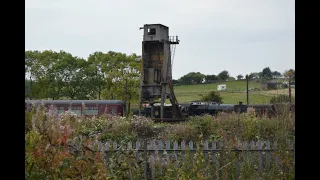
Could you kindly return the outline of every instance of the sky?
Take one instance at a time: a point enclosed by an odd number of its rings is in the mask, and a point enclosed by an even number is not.
[[[143,31],[138,29],[145,24],[162,24],[169,27],[169,36],[179,36],[180,42],[177,46],[173,62],[173,78],[177,79],[190,72],[200,72],[204,74],[217,74],[226,69],[231,76],[244,75],[253,72],[260,72],[263,68],[268,67],[273,71],[283,72],[290,68],[295,69],[295,0],[168,0],[155,1],[139,0],[26,0],[25,27],[25,50],[52,50],[57,51],[64,50],[75,56],[86,58],[91,54],[97,51],[107,52],[112,51],[130,54],[135,53],[141,56],[142,50]]]

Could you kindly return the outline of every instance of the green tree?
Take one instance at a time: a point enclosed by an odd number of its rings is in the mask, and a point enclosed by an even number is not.
[[[201,84],[205,77],[205,75],[200,73],[201,72],[191,72],[181,77],[179,80],[181,84]]]
[[[42,52],[36,51],[26,51],[25,54],[26,74],[30,74],[29,75],[34,83],[33,84],[31,89],[32,91],[32,96],[35,98],[46,98],[50,96],[54,96],[53,98],[57,97],[53,93],[51,88],[49,88],[51,84],[55,83],[54,79],[55,75],[52,75],[54,67],[55,64],[58,57],[57,53],[50,50],[47,50]]]
[[[265,80],[269,80],[272,79],[273,75],[272,72],[269,67],[267,67],[263,69],[261,73],[261,78]]]
[[[218,92],[214,91],[210,91],[208,94],[202,95],[201,100],[205,102],[212,102],[223,103],[222,98]]]
[[[172,80],[174,85],[179,85],[180,84],[179,80],[176,80],[174,79]]]
[[[64,98],[65,97],[73,99],[101,99],[102,96],[105,99],[122,99],[131,102],[138,100],[139,82],[141,63],[141,57],[134,54],[128,55],[121,53],[110,51],[108,53],[96,52],[90,55],[87,61],[81,58],[72,56],[71,54],[63,51],[57,52],[49,50],[44,51],[25,51],[25,79],[26,96],[43,99],[49,98],[54,99]],[[129,83],[125,90],[125,82]],[[32,80],[32,87],[30,81],[30,76]]]
[[[253,72],[248,75],[249,79],[249,80],[258,79],[259,77],[259,73]]]
[[[237,80],[239,80],[243,79],[244,76],[241,74],[240,73],[237,77]]]
[[[291,69],[288,70],[287,69],[284,73],[284,76],[287,78],[292,78],[290,79],[295,80],[295,70]]]
[[[100,94],[106,99],[118,99],[126,101],[128,110],[130,109],[131,103],[138,102],[139,94],[140,77],[141,61],[141,57],[134,54],[128,55],[111,51],[105,54],[106,62],[101,70],[106,74],[105,82],[106,80],[106,85],[105,89]]]
[[[63,89],[63,94],[71,99],[88,99],[88,93],[89,95],[88,88],[86,87],[90,86],[89,81],[87,81],[86,77],[85,68],[87,64],[87,63],[84,59],[76,57],[74,57],[69,53],[62,52],[61,57],[61,64],[60,64],[63,68],[62,75],[62,79],[65,84],[64,88]]]
[[[237,79],[233,77],[230,77],[226,80],[231,81],[235,81]]]
[[[207,83],[211,83],[217,80],[218,79],[216,75],[207,75],[203,78],[205,78],[205,82]]]
[[[31,81],[30,80],[25,78],[25,98],[31,98]]]
[[[123,62],[121,66],[119,68],[121,69],[120,74],[118,77],[120,83],[119,94],[126,103],[127,111],[126,111],[128,114],[131,107],[131,103],[137,103],[139,99],[139,95],[140,77],[140,73],[139,69],[141,68],[141,57],[136,55],[137,54],[132,54],[130,55],[125,55],[121,58],[123,58]]]
[[[107,78],[109,68],[108,67],[109,64],[108,61],[109,60],[107,56],[101,52],[93,52],[95,53],[89,55],[87,67],[86,66],[85,71],[87,78],[88,82],[90,82],[88,88],[89,94],[92,99],[96,99],[97,97],[100,101],[102,91],[106,88],[107,82],[106,78]]]
[[[65,65],[63,63],[63,54],[69,54],[63,51],[58,52],[48,51],[43,51],[40,57],[45,59],[48,58],[47,60],[51,62],[51,66],[50,67],[47,71],[47,73],[45,77],[46,85],[46,96],[47,98],[58,99],[62,98],[64,94],[63,89],[65,86],[65,82],[63,81],[63,77]]]
[[[281,73],[277,71],[273,71],[272,74],[273,78],[279,78],[282,74]]]
[[[33,72],[33,66],[37,63],[38,59],[38,57],[40,53],[39,51],[26,51],[25,54],[25,76],[34,76],[35,74]]]
[[[228,79],[230,76],[228,71],[225,70],[223,71],[218,74],[218,78],[221,80],[225,81],[228,80]]]

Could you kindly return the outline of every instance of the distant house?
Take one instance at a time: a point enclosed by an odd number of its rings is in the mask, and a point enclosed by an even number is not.
[[[261,83],[261,89],[266,90],[268,90],[277,89],[278,83],[276,82],[268,82],[264,83]]]
[[[222,85],[218,85],[217,88],[218,91],[226,91],[227,89],[226,85],[224,84],[220,84]]]

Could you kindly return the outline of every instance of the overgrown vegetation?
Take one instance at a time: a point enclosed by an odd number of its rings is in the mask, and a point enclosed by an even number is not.
[[[270,99],[270,103],[272,104],[279,103],[288,103],[290,102],[290,98],[289,95],[285,94],[281,94],[276,96],[275,96]],[[291,103],[294,103],[295,101],[294,97],[291,97]]]
[[[129,178],[136,179],[143,176],[144,160],[143,154],[137,159],[135,151],[121,151],[122,145],[139,140],[143,142],[146,138],[151,139],[177,141],[194,141],[201,145],[196,153],[186,151],[185,160],[179,160],[179,167],[175,168],[176,161],[172,160],[169,164],[163,164],[163,176],[156,175],[157,179],[169,179],[177,177],[181,179],[207,179],[214,176],[222,179],[235,178],[235,168],[234,163],[237,158],[241,158],[245,165],[240,167],[240,179],[256,179],[260,178],[269,179],[294,179],[294,162],[287,152],[287,141],[295,139],[295,131],[294,114],[287,112],[270,119],[266,117],[257,118],[253,109],[249,109],[247,114],[227,114],[221,113],[216,117],[207,116],[201,117],[192,117],[188,122],[177,124],[155,124],[149,119],[142,117],[132,117],[126,118],[120,117],[104,116],[93,118],[87,118],[67,113],[59,116],[53,111],[46,113],[43,106],[26,113],[25,121],[26,125],[25,146],[26,155],[25,162],[25,173],[26,179],[102,179],[110,178],[119,179]],[[251,141],[249,140],[277,141],[279,149],[275,153],[279,159],[278,167],[273,164],[260,175],[257,170],[244,155],[238,156],[235,152],[231,152],[235,142],[240,141]],[[216,157],[221,167],[209,166],[202,149],[205,140],[222,141],[226,143],[225,150]],[[100,141],[104,143],[108,140],[112,144],[116,140],[120,145],[120,149],[117,154],[110,153],[111,162],[106,166],[105,156],[104,152],[92,152],[91,143]],[[81,144],[77,147],[71,145],[72,143]],[[219,170],[224,171],[220,177]],[[183,156],[178,153],[178,158]]]

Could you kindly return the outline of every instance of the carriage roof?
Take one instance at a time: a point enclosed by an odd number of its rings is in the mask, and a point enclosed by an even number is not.
[[[81,103],[88,104],[123,104],[123,101],[121,100],[25,100],[25,103],[34,103],[38,104],[43,102],[45,104],[83,104]]]

